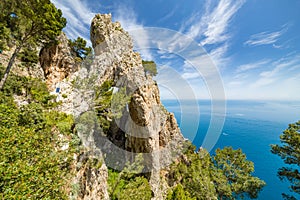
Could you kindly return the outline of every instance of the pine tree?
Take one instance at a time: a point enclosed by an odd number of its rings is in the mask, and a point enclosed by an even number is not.
[[[6,46],[10,43],[15,47],[14,51],[10,59],[3,77],[1,78],[0,85],[0,90],[2,89],[5,83],[13,65],[15,59],[23,48],[28,48],[29,45],[32,48],[42,44],[46,44],[52,41],[55,41],[55,39],[61,32],[62,28],[64,28],[66,24],[66,19],[62,17],[62,12],[53,5],[50,0],[28,0],[24,1],[14,0],[1,0],[0,3],[1,12],[0,17],[0,24],[3,28],[0,28],[1,39],[0,48],[4,48]]]
[[[75,40],[69,40],[69,45],[72,51],[74,57],[79,58],[81,60],[83,60],[85,57],[91,53],[92,49],[91,47],[86,47],[87,43],[83,38],[79,37]]]
[[[289,125],[289,127],[284,131],[282,135],[280,135],[280,140],[282,144],[283,145],[271,145],[271,152],[281,157],[285,163],[289,165],[289,167],[283,167],[278,170],[278,175],[281,180],[285,180],[284,179],[288,180],[291,184],[290,188],[292,192],[294,192],[298,194],[300,194],[300,173],[299,169],[300,165],[300,121],[297,122]],[[283,197],[287,199],[297,199],[294,197],[290,196],[286,194],[283,194]]]
[[[254,166],[253,162],[246,160],[246,156],[241,149],[233,150],[232,147],[226,147],[223,149],[216,149],[216,155],[212,157],[215,169],[213,176],[214,181],[219,198],[223,199],[242,198],[247,195],[251,198],[257,198],[259,193],[265,184],[265,182],[261,180],[257,177],[251,176],[254,171]]]

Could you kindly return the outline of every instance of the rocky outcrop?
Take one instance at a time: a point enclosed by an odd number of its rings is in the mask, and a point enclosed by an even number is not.
[[[114,23],[111,20],[111,15],[102,15],[98,14],[92,21],[91,30],[91,39],[95,52],[95,58],[90,73],[99,75],[95,83],[100,84],[108,80],[113,80],[115,88],[125,88],[131,100],[128,106],[124,110],[121,118],[112,123],[111,133],[113,136],[110,141],[118,147],[123,146],[125,151],[123,159],[136,153],[143,153],[144,157],[144,171],[150,173],[150,183],[155,195],[153,199],[163,199],[164,191],[162,191],[164,181],[160,178],[160,170],[166,167],[177,158],[183,148],[184,143],[184,139],[179,129],[175,118],[173,114],[167,112],[160,101],[159,90],[156,82],[152,80],[152,77],[145,74],[142,64],[142,60],[139,54],[133,51],[133,46],[132,41],[128,33],[123,30],[118,22]],[[103,143],[100,145],[95,145],[100,149],[104,147]],[[116,138],[120,138],[124,145],[120,145],[120,141]]]
[[[71,50],[68,44],[68,39],[64,33],[63,33],[57,38],[58,42],[59,43],[49,46],[45,47],[41,49],[39,59],[40,57],[40,63],[43,70],[47,85],[50,91],[54,90],[57,84],[66,78],[71,74],[77,70],[77,68],[74,60],[72,56],[71,55]]]
[[[150,184],[154,195],[153,199],[164,199],[168,187],[166,181],[161,175],[161,171],[181,156],[185,141],[179,129],[174,115],[168,112],[161,103],[158,86],[151,76],[145,74],[140,54],[133,51],[133,43],[128,33],[123,30],[118,22],[113,23],[110,14],[97,14],[92,21],[90,35],[95,55],[81,64],[79,71],[72,73],[74,62],[70,57],[70,51],[64,42],[52,47],[41,52],[41,61],[49,87],[53,89],[58,82],[61,90],[65,97],[60,99],[63,103],[60,110],[75,115],[77,122],[76,130],[86,149],[93,152],[102,152],[105,162],[99,170],[86,167],[79,168],[76,180],[81,186],[83,192],[80,199],[92,199],[100,190],[100,185],[107,177],[107,170],[105,173],[105,165],[120,170],[139,153],[143,154],[144,164],[144,172],[148,174]],[[113,90],[119,90],[125,88],[126,94],[130,100],[122,110],[121,117],[108,119],[111,123],[108,133],[103,132],[96,118],[95,107],[100,106],[95,104],[95,99],[99,98],[98,94],[99,88],[105,81],[113,81]],[[63,34],[59,40],[66,42],[66,38]],[[106,196],[105,190],[99,193]],[[114,107],[108,109],[114,111]]]
[[[76,168],[76,175],[74,179],[72,184],[73,188],[71,195],[71,199],[84,200],[109,200],[108,188],[107,184],[108,174],[107,168],[103,161],[101,153],[97,151],[98,155],[94,152],[88,151],[90,152],[86,152],[79,156]]]

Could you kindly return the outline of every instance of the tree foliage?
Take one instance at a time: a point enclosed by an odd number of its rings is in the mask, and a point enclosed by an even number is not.
[[[50,0],[28,0],[24,1],[14,0],[2,0],[0,3],[1,12],[0,17],[0,25],[2,25],[2,28],[0,28],[0,33],[2,34],[0,48],[4,48],[10,43],[15,47],[12,55],[6,68],[4,75],[1,79],[0,84],[0,89],[2,89],[5,82],[8,76],[15,59],[23,48],[35,48],[40,45],[55,41],[56,37],[60,34],[62,29],[66,26],[66,19],[62,17],[62,12],[53,5]]]
[[[189,198],[202,199],[204,200],[209,199],[217,199],[216,191],[212,180],[211,173],[211,160],[210,156],[208,152],[204,150],[199,152],[200,153],[195,153],[195,147],[190,143],[190,147],[183,157],[181,162],[178,163],[171,166],[169,178],[170,178],[171,182],[181,184],[183,188],[186,193],[184,193],[185,198]],[[176,189],[176,186],[171,197],[169,196],[171,200],[173,195],[177,196],[178,195],[182,196],[180,187]]]
[[[94,102],[95,100],[95,105],[94,107],[100,123],[101,127],[106,134],[109,129],[112,118],[111,110],[112,92],[113,94],[112,87],[113,81],[105,81],[100,87],[95,89],[95,97]]]
[[[223,149],[217,149],[215,156],[210,156],[206,150],[200,149],[196,154],[191,145],[190,150],[185,154],[182,161],[176,164],[171,167],[170,175],[171,181],[182,185],[184,192],[182,192],[181,185],[179,188],[175,189],[169,194],[168,198],[172,199],[174,195],[178,195],[187,199],[191,198],[202,199],[231,199],[242,198],[246,196],[253,198],[257,198],[260,191],[265,184],[264,181],[252,176],[254,169],[253,163],[251,161],[247,161],[245,156],[240,149],[234,150],[230,147],[226,147]],[[178,194],[174,191],[176,189]]]
[[[72,138],[76,139],[72,133],[73,117],[48,109],[56,105],[49,103],[53,100],[47,91],[45,84],[40,81],[12,75],[9,78],[2,92],[0,92],[0,149],[1,153],[0,162],[0,199],[67,199],[66,186],[72,177],[71,169],[72,157],[76,150],[78,143],[72,143]],[[12,95],[22,95],[30,103],[19,108],[15,104]],[[67,142],[70,147],[66,150],[60,150]],[[60,135],[63,135],[63,141]]]
[[[23,49],[19,54],[18,56],[20,60],[21,61],[23,66],[31,67],[32,66],[38,63],[39,59],[37,50],[35,48],[27,47],[25,48],[23,48]]]
[[[92,49],[91,47],[86,47],[87,42],[83,38],[79,37],[75,40],[69,40],[69,45],[72,51],[72,53],[75,58],[80,58],[78,59],[83,60],[88,55],[91,53]]]
[[[234,150],[230,147],[226,147],[223,149],[217,149],[216,154],[212,157],[213,161],[214,169],[213,179],[216,186],[216,190],[220,199],[227,199],[244,198],[246,195],[251,198],[257,198],[259,193],[262,189],[265,184],[265,182],[261,180],[257,177],[251,176],[254,171],[254,166],[253,162],[246,160],[246,156],[241,149]]]
[[[280,135],[280,140],[282,144],[280,145],[271,145],[271,152],[281,157],[285,163],[289,165],[289,167],[283,167],[278,170],[278,175],[281,180],[288,180],[291,184],[290,188],[292,192],[297,193],[295,194],[300,194],[300,173],[299,169],[300,165],[300,121],[297,122],[293,124],[289,124],[288,128]],[[288,199],[295,199],[294,197],[290,196],[287,194],[283,194],[284,197]]]
[[[177,199],[184,200],[196,200],[196,198],[191,198],[189,192],[185,191],[182,185],[179,183],[175,188],[168,193],[166,200],[179,200]]]
[[[119,88],[113,87],[113,82],[112,80],[108,80],[103,83],[100,87],[96,87],[95,89],[94,106],[96,112],[99,119],[100,124],[105,133],[106,132],[107,132],[110,126],[111,121],[114,119],[118,119],[121,117],[126,106],[130,101],[131,98],[130,95],[127,95],[125,87]],[[115,88],[115,93],[114,91]]]
[[[152,76],[156,76],[157,74],[157,66],[155,62],[153,61],[144,61],[143,59],[142,64],[144,68],[144,70],[146,74],[150,74]]]
[[[131,163],[127,163],[123,170],[119,172],[113,169],[109,169],[109,175],[108,179],[109,189],[110,198],[113,200],[129,200],[133,199],[142,200],[147,200],[151,199],[152,195],[151,188],[148,181],[141,173],[143,169],[143,157],[141,153],[135,157],[135,161]]]

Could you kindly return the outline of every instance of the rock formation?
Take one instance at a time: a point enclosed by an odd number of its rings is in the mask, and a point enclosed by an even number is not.
[[[107,168],[102,159],[98,158],[103,156],[98,154],[101,152],[97,152],[97,153],[89,151],[79,156],[76,168],[76,175],[72,184],[77,187],[71,195],[74,199],[91,200],[99,200],[97,199],[105,200],[109,200],[108,188],[107,181],[108,175]]]
[[[113,143],[118,143],[117,138],[124,140],[124,150],[133,153],[143,153],[145,161],[145,170],[151,172],[150,183],[155,195],[154,199],[162,199],[162,195],[160,179],[160,170],[175,160],[177,156],[171,157],[172,154],[178,156],[182,147],[184,139],[179,129],[174,115],[166,111],[160,101],[159,90],[157,84],[153,81],[151,76],[146,76],[142,64],[142,60],[139,54],[133,51],[133,46],[132,41],[128,33],[123,30],[118,22],[112,23],[111,19],[111,15],[102,15],[98,14],[92,21],[91,30],[91,39],[95,52],[95,59],[91,72],[98,75],[97,83],[100,84],[108,80],[113,80],[115,87],[120,88],[125,87],[128,94],[131,98],[128,109],[123,111],[123,115],[120,120],[113,124],[112,133],[115,137],[110,141]],[[117,137],[119,133],[120,135],[125,133],[125,137]]]
[[[39,59],[40,57],[40,63],[43,70],[47,85],[50,91],[53,91],[55,88],[57,83],[61,82],[62,80],[66,78],[73,72],[77,69],[75,62],[72,56],[71,55],[71,50],[68,44],[68,39],[64,33],[62,33],[58,38],[58,44],[53,44],[49,47],[45,47],[41,49]]]
[[[91,39],[94,50],[94,56],[85,61],[76,73],[72,73],[74,62],[70,57],[70,53],[65,36],[61,36],[59,44],[55,46],[45,49],[41,52],[41,61],[49,87],[53,89],[57,83],[60,83],[61,90],[64,91],[67,97],[62,99],[63,103],[61,109],[62,111],[73,114],[77,119],[77,128],[78,134],[82,141],[84,146],[90,151],[99,151],[106,155],[101,172],[90,169],[86,171],[78,170],[78,179],[81,184],[83,193],[80,199],[86,199],[91,198],[90,188],[99,188],[92,194],[96,195],[98,190],[102,195],[106,192],[100,191],[98,181],[104,180],[107,175],[105,164],[111,168],[122,169],[125,163],[138,153],[142,153],[144,158],[144,172],[149,173],[149,180],[154,195],[153,199],[163,199],[166,193],[167,187],[166,181],[161,176],[161,170],[178,158],[182,151],[185,141],[178,127],[175,117],[164,108],[160,100],[158,85],[153,81],[151,76],[145,74],[142,64],[142,60],[140,54],[133,51],[133,43],[128,33],[123,30],[118,22],[113,23],[110,14],[97,14],[92,21],[91,28]],[[115,89],[126,88],[126,94],[130,97],[130,101],[122,111],[122,116],[117,119],[111,119],[111,126],[108,133],[104,133],[95,118],[96,114],[93,111],[95,106],[94,101],[96,94],[95,87],[100,86],[107,81],[112,81]],[[83,182],[89,180],[93,186]],[[85,173],[88,178],[84,179]]]

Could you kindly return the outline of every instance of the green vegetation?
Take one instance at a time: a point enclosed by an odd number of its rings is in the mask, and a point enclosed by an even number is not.
[[[242,198],[246,196],[253,198],[257,198],[259,192],[265,184],[265,183],[256,177],[253,177],[251,174],[254,170],[252,162],[246,160],[245,156],[241,150],[234,150],[231,148],[227,147],[222,150],[218,149],[216,151],[216,155],[210,156],[208,152],[203,149],[196,153],[195,154],[195,149],[192,145],[185,155],[183,161],[171,167],[170,175],[171,181],[179,184],[170,193],[169,191],[168,199],[177,199],[176,195],[184,199],[231,199]]]
[[[35,64],[37,64],[39,59],[38,57],[38,53],[36,49],[35,48],[31,48],[30,47],[26,48],[23,48],[23,49],[19,54],[18,56],[23,65],[27,67],[31,67]]]
[[[143,59],[142,64],[144,68],[144,70],[146,74],[150,74],[152,76],[156,76],[157,74],[157,66],[155,62],[153,61],[144,61]]]
[[[289,165],[289,167],[286,166],[279,169],[278,171],[278,175],[281,180],[287,180],[291,183],[290,190],[295,193],[300,194],[300,174],[299,170],[300,164],[300,121],[297,122],[293,124],[289,124],[289,126],[280,136],[281,145],[272,145],[271,148],[271,152],[281,157],[285,163]],[[296,198],[287,194],[282,194],[285,199],[294,199],[296,200]]]
[[[170,172],[170,181],[176,183],[181,184],[185,192],[185,196],[189,198],[202,199],[216,199],[216,191],[213,183],[212,174],[212,164],[211,159],[209,153],[204,150],[200,151],[199,153],[195,153],[195,147],[191,144],[189,148],[183,157],[182,161],[177,164],[172,164]],[[181,188],[177,188],[178,191]],[[174,190],[176,190],[176,186]]]
[[[28,0],[24,1],[14,0],[0,0],[0,6],[1,10],[0,17],[0,26],[1,24],[0,32],[1,38],[0,48],[4,49],[9,45],[14,46],[14,51],[10,59],[3,77],[1,78],[0,85],[0,90],[2,89],[10,72],[16,57],[20,54],[21,49],[35,49],[39,46],[47,44],[54,41],[66,24],[66,19],[62,17],[62,12],[53,5],[50,0]],[[26,53],[26,50],[23,51]]]
[[[246,195],[252,199],[257,198],[259,193],[265,184],[265,182],[261,180],[257,177],[253,177],[252,174],[254,171],[254,166],[253,162],[246,160],[246,155],[242,153],[242,149],[234,150],[230,147],[226,147],[223,149],[216,149],[216,155],[212,156],[214,167],[214,171],[213,178],[215,185],[217,193],[220,199],[235,198],[242,198]]]
[[[101,127],[105,133],[107,133],[109,129],[112,118],[111,109],[110,111],[111,106],[112,94],[113,92],[111,88],[113,83],[113,81],[105,81],[98,89],[96,87],[95,92],[96,90],[95,98],[95,107],[94,107],[98,117]]]
[[[135,161],[131,164],[127,163],[126,167],[120,172],[109,168],[109,176],[108,181],[110,198],[113,200],[129,200],[133,199],[142,200],[149,200],[152,196],[152,192],[148,181],[141,173],[143,169],[143,159],[142,154],[136,155]]]
[[[179,200],[177,199],[184,200],[196,200],[196,198],[192,198],[190,197],[190,193],[184,190],[183,186],[179,183],[173,190],[170,190],[167,196],[166,200]]]
[[[92,48],[90,47],[86,47],[86,43],[88,43],[83,38],[79,37],[75,40],[69,40],[69,45],[72,51],[72,53],[75,58],[75,60],[80,61],[81,61],[87,57],[87,55],[88,55],[92,52]]]
[[[52,103],[52,97],[47,91],[45,84],[38,80],[12,75],[8,78],[7,83],[0,94],[0,149],[1,153],[0,162],[0,199],[67,199],[67,195],[66,186],[72,178],[71,167],[73,153],[77,152],[78,142],[72,132],[71,128],[73,124],[73,117],[53,110],[57,104]],[[12,95],[23,95],[23,96],[30,103],[19,108],[15,105]],[[67,144],[68,148],[64,150],[61,149]]]
[[[103,130],[107,133],[109,129],[112,119],[118,119],[121,117],[126,104],[130,102],[130,96],[126,94],[126,89],[125,87],[118,89],[118,91],[114,93],[113,92],[113,82],[114,81],[110,80],[109,81],[105,81],[100,87],[96,87],[95,89],[95,93],[94,106],[96,112],[99,120],[99,122]]]
[[[126,106],[130,101],[131,100],[131,96],[127,94],[126,89],[126,87],[121,87],[117,92],[112,95],[111,107],[112,111],[112,116],[116,119],[118,119],[122,117],[123,111]]]

